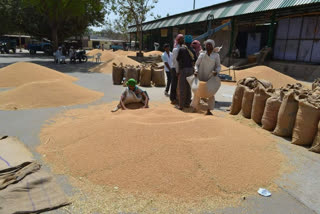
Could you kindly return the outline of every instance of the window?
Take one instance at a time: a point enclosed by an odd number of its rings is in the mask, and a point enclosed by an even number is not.
[[[307,62],[320,63],[320,16],[307,16],[303,17],[299,17],[289,18],[283,19],[278,22],[278,26],[276,35],[276,39],[274,47],[274,57],[275,59]]]

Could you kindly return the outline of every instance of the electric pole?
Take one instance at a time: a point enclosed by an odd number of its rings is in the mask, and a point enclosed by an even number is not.
[[[195,8],[195,0],[194,0],[193,7],[193,11]]]

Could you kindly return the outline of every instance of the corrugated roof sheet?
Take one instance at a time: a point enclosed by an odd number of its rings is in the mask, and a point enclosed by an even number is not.
[[[193,13],[191,12],[187,14],[181,14],[181,16],[170,17],[151,23],[145,25],[147,26],[142,29],[144,30],[150,30],[159,28],[168,27],[186,24],[205,21],[210,13],[212,13],[215,19],[219,19],[253,13],[260,12],[277,9],[298,6],[308,4],[316,3],[320,3],[320,0],[253,0],[249,1],[235,2],[231,2],[228,4],[224,4],[210,7],[205,10],[197,11]],[[134,32],[136,31],[135,27],[130,27],[128,32]]]

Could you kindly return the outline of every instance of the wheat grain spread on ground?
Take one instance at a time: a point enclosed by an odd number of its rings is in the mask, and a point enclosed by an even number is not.
[[[116,56],[112,51],[108,50],[103,51],[98,49],[94,49],[90,51],[86,54],[89,56],[95,56],[99,53],[101,54],[100,58],[101,62],[106,62],[111,60],[115,58]],[[95,62],[95,59],[94,60]]]
[[[208,197],[214,199],[229,200],[244,194],[255,194],[259,187],[268,188],[279,175],[283,159],[274,142],[264,135],[251,128],[229,118],[224,113],[219,116],[207,117],[201,114],[184,113],[176,110],[168,104],[153,104],[150,109],[119,111],[115,114],[110,113],[112,105],[106,104],[83,109],[76,109],[67,111],[54,118],[54,122],[43,127],[40,137],[42,143],[37,150],[44,155],[46,159],[57,173],[71,174],[73,178],[84,178],[95,184],[111,188],[116,187],[131,194],[149,194],[153,197],[163,197],[190,200],[202,199]]]
[[[32,63],[28,62],[18,62],[13,64],[12,64],[1,69],[0,70],[0,87],[14,87],[22,85],[26,83],[40,81],[57,80],[55,79],[70,81],[75,81],[78,79],[77,78],[64,74],[49,68]]]
[[[159,51],[151,51],[150,52],[146,52],[145,51],[144,56],[150,57],[151,56],[161,56],[163,52]]]
[[[281,73],[269,67],[265,66],[256,66],[254,67],[242,70],[236,70],[236,79],[239,80],[248,77],[255,77],[259,79],[262,79],[270,81],[273,85],[274,88],[279,88],[288,84],[293,84],[299,81],[291,77]],[[229,71],[225,71],[224,74],[228,74]],[[233,76],[233,72],[231,69],[231,76]]]
[[[140,63],[126,56],[120,56],[122,55],[118,56],[117,56],[111,60],[99,65],[95,67],[90,69],[91,72],[108,73],[112,73],[112,67],[113,63],[116,63],[118,66],[121,62],[123,65],[123,66],[128,65],[132,65],[134,66],[141,65]]]
[[[0,109],[5,110],[10,110],[27,109],[49,107],[53,107],[73,105],[77,104],[88,103],[93,101],[103,96],[103,93],[98,92],[87,89],[72,83],[68,81],[58,80],[53,80],[51,81],[44,81],[34,82],[28,83],[7,91],[0,93]]]

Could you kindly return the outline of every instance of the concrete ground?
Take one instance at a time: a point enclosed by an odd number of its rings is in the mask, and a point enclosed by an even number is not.
[[[305,148],[297,146],[291,145],[289,141],[282,138],[275,137],[278,143],[280,149],[294,167],[293,171],[284,175],[275,182],[280,186],[280,191],[274,193],[271,197],[267,198],[257,195],[248,197],[243,201],[239,207],[231,207],[220,210],[209,210],[201,212],[203,213],[222,213],[226,214],[243,213],[270,214],[311,214],[320,213],[320,155],[310,152]],[[83,64],[69,65],[58,65],[54,64],[52,58],[44,56],[40,56],[31,57],[25,53],[13,55],[0,55],[0,68],[19,61],[31,61],[57,70],[79,78],[79,81],[74,83],[90,89],[103,92],[104,96],[99,100],[89,104],[64,107],[35,109],[14,111],[0,111],[0,135],[17,136],[31,150],[37,160],[42,161],[40,156],[35,149],[40,143],[38,135],[43,124],[50,118],[56,114],[66,109],[83,108],[92,105],[113,101],[118,99],[124,87],[112,85],[112,78],[110,74],[92,73],[86,71],[97,64],[91,62]],[[222,85],[216,97],[217,102],[216,106],[217,110],[225,111],[231,103],[234,86]],[[71,195],[78,190],[71,186],[66,175],[55,175],[59,183],[67,195]],[[164,89],[152,87],[147,89],[152,101],[163,101],[167,100],[163,93]],[[47,213],[71,213],[62,209]],[[194,213],[191,209],[189,213]],[[48,171],[51,168],[46,167]],[[1,91],[6,89],[0,89]]]

